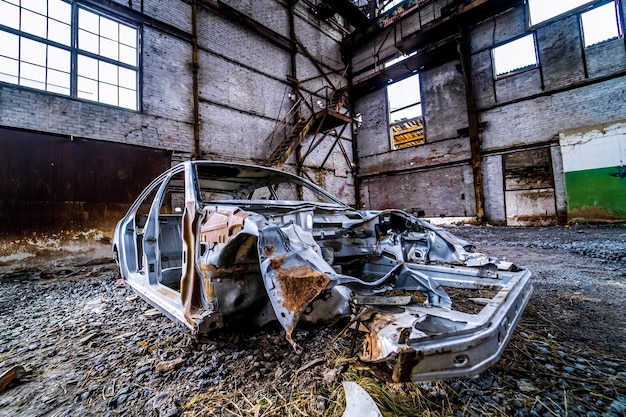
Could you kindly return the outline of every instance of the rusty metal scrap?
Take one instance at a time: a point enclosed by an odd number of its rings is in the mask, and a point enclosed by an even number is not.
[[[360,360],[375,365],[379,374],[394,382],[413,381],[476,375],[498,360],[531,294],[530,272],[519,266],[475,252],[474,247],[444,230],[399,210],[363,211],[353,210],[304,179],[277,170],[246,165],[195,161],[181,164],[160,176],[144,191],[115,229],[114,246],[122,274],[131,288],[165,314],[197,334],[207,334],[223,326],[238,323],[261,325],[276,319],[285,330],[285,338],[296,348],[293,332],[299,322],[322,326],[348,316],[359,322],[356,328],[364,332]],[[165,212],[181,199],[184,192],[184,210]],[[313,200],[301,201],[299,188],[306,188]],[[142,207],[150,207],[148,213],[141,213]]]

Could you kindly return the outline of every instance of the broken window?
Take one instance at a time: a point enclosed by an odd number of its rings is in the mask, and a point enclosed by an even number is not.
[[[13,0],[0,0],[0,81],[68,96],[81,98],[134,110],[138,109],[138,27],[83,7],[74,2],[59,0],[50,0],[42,2]]]
[[[591,3],[589,0],[561,0],[557,1],[553,0],[528,0],[528,5],[530,20],[530,25],[533,26],[553,18],[564,14],[569,11],[586,4]]]
[[[382,6],[378,14],[382,14],[388,11],[404,2],[404,0],[388,0],[384,2],[382,2]]]
[[[538,63],[535,42],[533,33],[498,46],[492,49],[492,55],[494,68],[494,72],[496,77],[513,73],[530,68],[536,67]]]
[[[585,12],[580,15],[585,47],[591,46],[604,41],[619,38],[621,35],[620,30],[619,13],[616,2],[613,1],[598,7],[596,7],[589,11]]]
[[[424,121],[422,110],[420,88],[419,73],[401,81],[391,84],[387,88],[389,114],[389,123],[391,139],[391,149],[395,150],[419,145],[425,143],[424,126]]]

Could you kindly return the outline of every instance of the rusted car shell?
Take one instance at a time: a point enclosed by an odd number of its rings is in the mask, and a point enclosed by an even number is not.
[[[359,358],[375,367],[380,375],[397,382],[439,379],[475,375],[497,361],[510,338],[532,292],[529,270],[476,252],[472,246],[444,230],[399,210],[373,211],[354,210],[310,182],[286,172],[250,165],[200,161],[180,163],[154,180],[139,197],[115,228],[113,247],[122,274],[134,291],[169,317],[198,334],[206,334],[227,324],[240,323],[261,325],[277,319],[285,330],[287,339],[296,347],[292,334],[298,322],[320,325],[351,316],[355,330],[365,329],[365,340]],[[473,306],[454,309],[468,303]]]

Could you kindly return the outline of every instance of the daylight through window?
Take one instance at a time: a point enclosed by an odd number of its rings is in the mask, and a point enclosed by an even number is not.
[[[604,41],[620,37],[620,26],[618,18],[617,5],[614,1],[581,14],[581,18],[583,33],[585,47],[587,47]]]
[[[528,5],[530,17],[530,22],[531,26],[536,25],[552,18],[558,16],[578,7],[591,2],[592,1],[586,0],[528,0]]]
[[[75,2],[60,0],[27,1],[23,0],[0,0],[0,82],[4,82],[136,110],[138,106],[137,94],[138,76],[138,28],[82,7]]]
[[[537,66],[537,58],[534,37],[533,33],[499,46],[492,50],[492,54],[494,65],[494,71],[496,76],[504,75],[528,68]]]
[[[420,92],[419,73],[403,80],[387,86],[387,91],[389,107],[389,116],[391,136],[391,149],[399,149],[423,144],[425,140],[424,133],[424,125]]]

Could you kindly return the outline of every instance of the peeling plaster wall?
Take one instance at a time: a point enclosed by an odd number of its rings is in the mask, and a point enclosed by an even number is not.
[[[578,129],[572,129],[560,132],[559,137],[562,153],[562,161],[568,205],[568,217],[570,221],[578,221],[582,219],[598,221],[607,221],[622,220],[626,218],[626,119],[616,123],[604,124]]]

